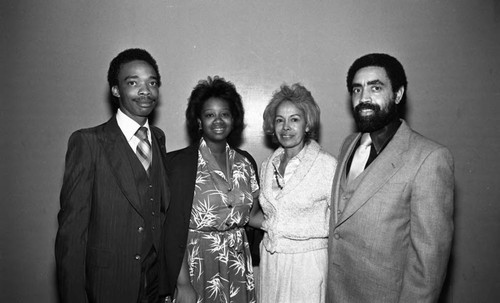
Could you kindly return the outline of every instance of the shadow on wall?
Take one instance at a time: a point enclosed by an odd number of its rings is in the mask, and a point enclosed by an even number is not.
[[[453,275],[454,269],[454,258],[453,249],[452,247],[452,252],[449,259],[447,271],[445,281],[444,281],[440,296],[438,302],[440,303],[453,302],[452,299],[452,285],[451,280]]]
[[[453,279],[456,279],[455,274],[455,258],[454,254],[457,242],[456,233],[457,230],[462,230],[460,226],[457,226],[457,219],[459,215],[460,210],[456,206],[456,202],[455,205],[453,219],[455,225],[454,227],[454,231],[453,245],[452,245],[450,258],[448,264],[446,276],[442,289],[440,297],[438,302],[440,303],[453,302]],[[454,200],[455,202],[459,200],[460,192],[460,188],[455,179]]]
[[[52,273],[51,278],[52,276],[52,283],[55,295],[56,301],[56,303],[60,303],[57,280],[57,270],[56,265],[54,260],[54,265],[52,268]]]

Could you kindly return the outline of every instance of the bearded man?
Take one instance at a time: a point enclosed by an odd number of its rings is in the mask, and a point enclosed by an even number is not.
[[[351,99],[354,119],[359,132],[352,134],[346,138],[341,148],[332,191],[332,208],[330,224],[327,302],[434,302],[438,300],[445,276],[452,243],[453,224],[454,169],[452,156],[447,148],[424,137],[411,129],[406,122],[399,117],[398,107],[404,99],[407,86],[406,74],[400,62],[392,56],[385,54],[368,54],[356,60],[348,70],[347,85]]]

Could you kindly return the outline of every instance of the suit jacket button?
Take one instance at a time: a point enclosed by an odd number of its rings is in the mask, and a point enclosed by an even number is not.
[[[141,233],[145,230],[144,229],[142,226],[138,228],[138,232]]]
[[[137,255],[136,254],[134,258],[136,259],[134,260],[140,260],[141,258],[142,257],[138,254]]]
[[[340,235],[338,233],[334,233],[334,237],[336,240],[340,239]]]

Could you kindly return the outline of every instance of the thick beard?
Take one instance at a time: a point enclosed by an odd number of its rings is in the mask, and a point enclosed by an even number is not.
[[[378,130],[384,127],[393,121],[398,118],[398,114],[396,105],[393,99],[388,105],[387,110],[382,110],[378,104],[366,103],[361,103],[356,106],[353,110],[353,114],[358,130],[363,133],[370,133]],[[370,109],[374,111],[373,115],[367,116],[363,116],[359,113],[364,109]]]

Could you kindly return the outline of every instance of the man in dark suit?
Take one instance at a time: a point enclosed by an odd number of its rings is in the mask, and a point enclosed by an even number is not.
[[[63,184],[60,196],[61,209],[58,215],[59,225],[55,248],[59,296],[62,303],[98,302],[107,303],[129,303],[158,302],[158,259],[161,231],[169,201],[169,193],[165,165],[165,135],[160,129],[149,124],[148,117],[157,106],[161,81],[156,61],[147,51],[140,49],[127,49],[112,60],[108,73],[108,80],[111,93],[119,102],[117,113],[108,122],[95,127],[74,132],[69,139]]]
[[[347,86],[350,93],[354,117],[359,131],[347,137],[342,146],[333,185],[329,245],[329,262],[327,286],[327,302],[385,302],[437,302],[444,279],[451,247],[453,228],[453,198],[454,186],[453,159],[447,148],[424,137],[411,129],[406,122],[398,117],[398,106],[403,99],[407,85],[405,71],[398,60],[386,54],[369,54],[356,60],[348,71]]]

